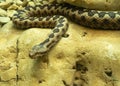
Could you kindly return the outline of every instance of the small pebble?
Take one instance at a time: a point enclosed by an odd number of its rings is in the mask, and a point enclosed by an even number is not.
[[[7,8],[9,10],[15,10],[19,8],[20,7],[15,4],[12,5]]]
[[[6,9],[14,3],[12,2],[4,2],[0,3],[0,8]]]
[[[3,9],[0,8],[0,16],[7,16],[7,12]]]
[[[4,24],[10,21],[10,18],[8,17],[0,17],[0,23]]]

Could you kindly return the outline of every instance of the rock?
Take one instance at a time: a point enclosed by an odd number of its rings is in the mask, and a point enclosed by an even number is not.
[[[0,8],[0,16],[7,16],[7,12],[4,10]]]
[[[17,46],[16,45],[17,39],[19,35],[17,34],[20,32],[16,32],[16,30],[12,28],[11,24],[12,26],[12,23],[10,22],[6,24],[1,28],[0,29],[0,46],[1,44],[0,49],[0,86],[14,86],[16,85],[17,75],[17,64],[16,66],[17,62],[17,53],[16,55],[17,51],[16,48]],[[15,32],[17,33],[14,33]]]
[[[10,18],[8,17],[0,17],[0,23],[4,24],[10,21]]]
[[[31,6],[35,6],[34,2],[31,1],[27,3],[29,4],[27,5]]]
[[[23,0],[22,6],[24,7],[27,6],[28,2],[28,0]]]
[[[120,9],[120,5],[119,0],[58,0],[56,1],[60,3],[64,2],[77,6],[86,8],[91,9],[104,10],[119,10]]]
[[[12,18],[12,16],[17,12],[14,10],[7,10],[7,16]]]
[[[66,38],[62,38],[50,51],[46,56],[37,59],[33,59],[29,58],[29,52],[32,47],[37,44],[41,42],[47,37],[50,32],[50,29],[44,29],[34,28],[26,30],[20,30],[17,28],[13,27],[13,23],[9,22],[1,28],[0,33],[2,33],[0,37],[1,42],[0,43],[0,58],[1,56],[0,62],[3,64],[0,64],[1,70],[0,75],[1,73],[1,81],[0,85],[2,86],[9,81],[13,86],[15,82],[16,83],[20,85],[18,86],[39,86],[37,85],[46,86],[64,86],[64,84],[77,83],[77,81],[72,81],[74,77],[74,72],[80,68],[81,68],[82,73],[85,75],[81,77],[86,80],[85,81],[81,80],[79,84],[83,84],[87,86],[94,86],[98,85],[99,86],[104,85],[109,86],[113,86],[113,84],[116,84],[116,86],[119,86],[119,82],[118,80],[120,79],[119,74],[120,70],[119,66],[120,66],[120,60],[119,54],[120,52],[119,48],[120,48],[119,42],[120,38],[119,33],[120,31],[98,30],[86,28],[76,24],[70,22],[70,26],[67,32],[70,35]],[[83,66],[75,68],[74,68],[76,61],[79,61],[79,64]],[[85,68],[87,70],[82,70]],[[17,83],[16,79],[18,79]],[[3,82],[6,81],[5,83]]]
[[[24,3],[20,0],[16,0],[16,4],[20,6],[21,5]],[[24,1],[26,0],[22,0]]]
[[[4,2],[0,3],[0,8],[6,9],[14,3],[12,2]]]
[[[66,37],[62,37],[62,39],[43,57],[35,59],[31,59],[29,56],[29,52],[34,45],[38,44],[44,40],[45,40],[48,35],[51,31],[51,29],[36,28],[32,28],[27,30],[21,30],[15,27],[11,21],[9,21],[0,28],[0,86],[17,86],[15,85],[24,86],[67,86],[73,84],[77,84],[83,86],[120,86],[119,76],[120,76],[120,43],[120,31],[114,30],[101,30],[89,28],[87,28],[69,21],[69,28],[67,32],[67,33],[70,36]],[[13,10],[8,10],[7,13],[8,16],[12,16],[12,12],[16,12]],[[5,19],[0,19],[0,20],[4,20]]]
[[[19,9],[19,6],[15,4],[13,4],[6,9],[10,10],[14,10]]]

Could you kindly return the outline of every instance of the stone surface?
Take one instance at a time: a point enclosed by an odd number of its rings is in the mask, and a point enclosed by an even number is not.
[[[12,2],[1,2],[0,4],[0,8],[6,9],[14,3]]]
[[[6,24],[1,28],[0,29],[0,86],[14,86],[16,85],[17,77],[17,63],[16,65],[17,61],[17,51],[16,47],[17,41],[18,36],[20,36],[17,34],[21,32],[16,32],[16,29],[13,29],[11,25],[13,24],[10,22]]]
[[[120,5],[119,0],[57,0],[59,3],[66,2],[76,6],[82,7],[90,9],[94,9],[103,10],[120,10]]]
[[[8,13],[4,10],[0,8],[0,16],[6,16],[7,14]]]
[[[5,23],[9,22],[10,20],[10,18],[8,17],[0,17],[0,23],[4,24]]]
[[[48,35],[50,31],[50,29],[46,29],[32,28],[28,30],[20,30],[14,27],[13,26],[12,22],[9,22],[0,29],[0,34],[1,32],[0,39],[0,55],[1,59],[0,60],[0,78],[1,76],[0,85],[3,86],[39,86],[37,85],[44,86],[64,86],[65,83],[69,84],[72,82],[75,70],[74,68],[76,61],[80,61],[79,63],[86,67],[88,71],[84,74],[87,76],[86,78],[87,83],[85,82],[80,82],[84,84],[83,86],[101,86],[101,84],[106,86],[118,86],[120,85],[119,78],[120,80],[119,74],[120,70],[119,65],[120,67],[120,49],[120,45],[119,43],[120,37],[119,35],[120,31],[98,30],[86,28],[76,24],[70,22],[70,26],[67,32],[68,35],[69,33],[69,37],[65,38],[63,37],[56,46],[52,48],[48,54],[44,57],[36,59],[30,59],[28,55],[31,48],[45,39]],[[109,73],[113,73],[110,76]]]
[[[29,52],[32,47],[37,44],[43,41],[47,37],[51,30],[49,29],[31,28],[27,30],[18,30],[20,29],[14,27],[13,22],[9,21],[0,28],[0,86],[66,86],[70,85],[74,83],[78,84],[81,86],[120,86],[120,73],[119,75],[120,69],[120,31],[115,30],[101,30],[89,28],[84,27],[76,24],[70,21],[69,22],[69,28],[67,32],[68,36],[69,37],[64,37],[50,50],[46,56],[40,58],[34,59],[30,59],[29,56]],[[9,16],[11,16],[13,11],[7,11]],[[76,79],[77,76],[77,81]]]

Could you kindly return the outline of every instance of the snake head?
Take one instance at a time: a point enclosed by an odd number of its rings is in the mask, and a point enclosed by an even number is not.
[[[45,46],[41,45],[34,45],[36,46],[32,46],[34,47],[30,50],[29,55],[30,58],[34,59],[38,57],[41,57],[46,54],[48,50]]]

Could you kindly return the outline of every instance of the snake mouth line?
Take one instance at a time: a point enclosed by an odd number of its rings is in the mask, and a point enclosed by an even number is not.
[[[33,54],[30,52],[29,55],[30,58],[35,59],[35,58],[44,56],[47,52],[40,52]]]

